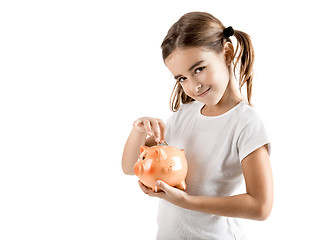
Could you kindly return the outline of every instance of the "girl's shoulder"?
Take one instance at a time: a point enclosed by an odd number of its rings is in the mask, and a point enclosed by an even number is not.
[[[247,102],[243,101],[237,111],[237,117],[239,117],[241,121],[250,122],[256,120],[261,120],[261,117],[259,113],[254,107],[250,106]]]
[[[251,106],[247,103],[245,102],[239,107],[234,115],[234,117],[231,122],[233,127],[241,132],[245,132],[243,131],[249,132],[252,134],[253,132],[257,133],[261,133],[262,132],[266,133],[266,127],[262,117],[261,116],[257,110],[257,109]]]

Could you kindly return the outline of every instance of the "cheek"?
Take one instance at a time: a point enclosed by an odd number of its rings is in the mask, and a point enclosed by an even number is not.
[[[207,76],[209,80],[210,79],[212,84],[221,86],[226,84],[227,82],[228,84],[229,77],[229,73],[228,68],[224,65],[219,65],[213,70],[215,71],[211,71]]]
[[[191,88],[193,86],[189,86],[189,83],[185,83],[180,85],[182,86],[182,87],[184,91],[188,96],[193,97],[192,95]]]
[[[205,84],[209,85],[215,82],[216,80],[215,81],[216,77],[216,73],[215,75],[214,72],[215,71],[209,70],[206,71],[202,73],[204,74],[200,74],[198,78],[199,81]]]
[[[227,66],[226,66],[225,62],[218,62],[215,67],[217,73],[218,71],[222,77],[227,77],[229,75],[229,71]]]

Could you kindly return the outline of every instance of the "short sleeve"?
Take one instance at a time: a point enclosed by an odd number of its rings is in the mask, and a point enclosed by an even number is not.
[[[252,152],[266,144],[268,144],[268,150],[270,155],[271,148],[269,140],[263,121],[259,118],[255,118],[246,125],[241,132],[238,140],[237,147],[240,161],[241,161]]]

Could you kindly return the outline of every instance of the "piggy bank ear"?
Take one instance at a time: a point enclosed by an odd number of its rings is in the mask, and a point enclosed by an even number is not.
[[[148,149],[150,149],[146,146],[141,146],[140,149],[140,153],[141,153],[147,150]]]
[[[156,160],[157,159],[159,161],[165,160],[167,157],[167,155],[165,151],[163,150],[165,149],[159,148],[161,149],[156,149],[155,152],[157,156]]]

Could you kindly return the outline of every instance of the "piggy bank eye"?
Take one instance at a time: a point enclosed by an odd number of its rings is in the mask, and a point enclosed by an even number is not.
[[[147,155],[148,154],[144,154],[142,158],[142,160],[146,160],[145,159]]]

